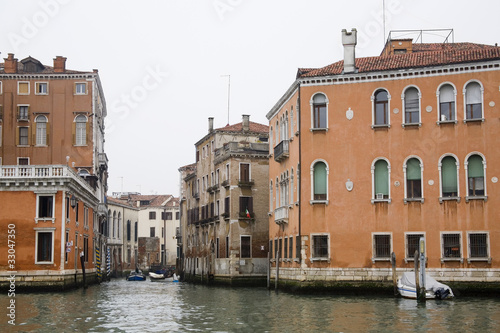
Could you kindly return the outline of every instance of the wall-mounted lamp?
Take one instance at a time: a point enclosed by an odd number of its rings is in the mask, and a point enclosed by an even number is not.
[[[77,200],[75,196],[73,194],[70,199],[70,204],[73,209],[75,208],[77,204]]]

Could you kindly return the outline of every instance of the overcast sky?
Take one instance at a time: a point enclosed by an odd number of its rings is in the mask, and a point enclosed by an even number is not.
[[[67,56],[67,69],[87,71],[98,68],[107,103],[106,138],[105,148],[109,159],[109,193],[119,191],[179,195],[179,167],[195,161],[194,143],[208,133],[207,117],[214,117],[215,128],[228,124],[228,74],[231,81],[229,120],[231,124],[241,122],[241,114],[249,114],[252,121],[268,124],[265,116],[294,80],[298,67],[321,67],[342,59],[341,29],[358,28],[357,57],[379,55],[389,30],[426,29],[454,29],[454,42],[466,41],[493,45],[500,41],[500,0],[465,0],[385,0],[385,30],[382,17],[382,0],[335,1],[331,0],[298,1],[292,0],[162,0],[115,0],[41,0],[33,1],[1,0],[0,5],[0,50],[2,59],[12,52],[20,60],[30,55],[45,64],[52,66],[54,56]],[[425,34],[423,42],[441,41],[445,38]]]

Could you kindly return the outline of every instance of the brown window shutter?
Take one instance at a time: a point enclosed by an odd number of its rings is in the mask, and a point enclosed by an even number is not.
[[[20,106],[17,106],[17,110],[16,119],[19,120],[20,114]]]
[[[50,124],[48,121],[46,124],[46,143],[47,147],[49,145],[50,131]]]
[[[16,146],[20,145],[19,144],[20,139],[19,136],[19,131],[20,133],[19,127],[16,127],[16,139],[15,137],[16,141]]]
[[[32,145],[36,145],[36,122],[33,122],[29,127],[28,132],[29,130],[28,137],[28,145],[30,145],[29,139],[31,135],[31,143]]]
[[[88,145],[89,145],[89,141],[90,129],[90,122],[87,118],[86,129],[86,140],[85,144]]]
[[[76,122],[73,122],[72,125],[72,145],[76,145]]]

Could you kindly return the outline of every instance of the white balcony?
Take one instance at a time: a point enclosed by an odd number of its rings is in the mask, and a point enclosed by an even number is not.
[[[288,223],[288,206],[284,206],[282,207],[277,208],[274,210],[275,222],[275,223],[280,224],[284,223]]]

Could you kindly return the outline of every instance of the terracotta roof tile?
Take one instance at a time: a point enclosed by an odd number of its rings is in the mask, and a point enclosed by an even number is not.
[[[413,44],[413,52],[404,54],[386,55],[372,57],[356,58],[355,63],[358,73],[402,69],[435,66],[451,64],[468,63],[489,60],[500,60],[500,47],[480,44],[466,43],[442,44],[421,44]],[[313,69],[299,69],[296,78],[335,75],[340,75],[343,71],[343,60],[337,62],[321,68]]]
[[[250,132],[263,133],[268,133],[269,129],[270,128],[266,125],[257,123],[250,121],[249,122],[249,128]],[[227,125],[224,127],[216,129],[216,130],[220,131],[231,132],[242,132],[243,130],[242,123],[236,123],[238,124],[231,125]]]

